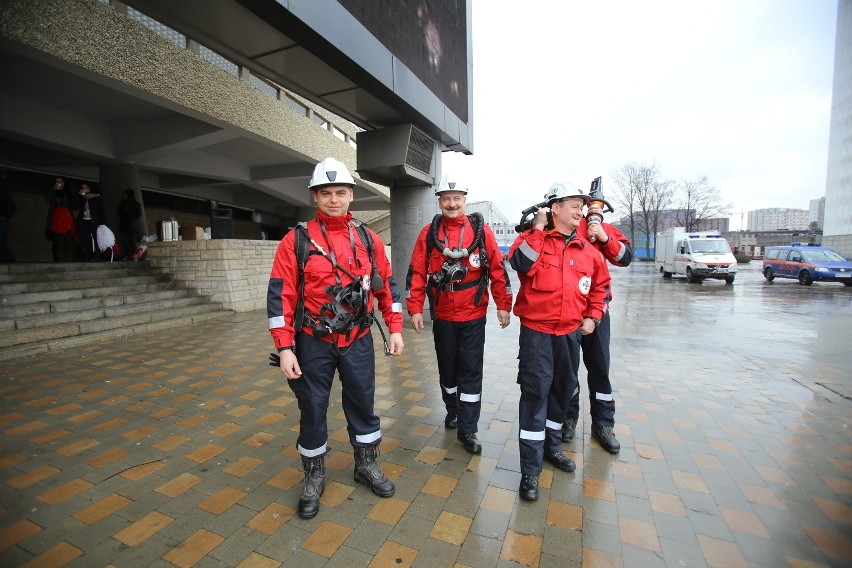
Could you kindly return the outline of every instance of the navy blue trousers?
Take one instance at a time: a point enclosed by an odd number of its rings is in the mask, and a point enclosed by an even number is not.
[[[448,414],[455,414],[458,418],[458,427],[461,434],[477,433],[481,409],[481,402],[486,318],[482,317],[471,321],[453,322],[437,319],[433,320],[433,336],[436,353],[442,397]]]
[[[603,427],[614,427],[615,406],[609,374],[610,364],[610,316],[608,310],[593,334],[582,336],[581,341],[582,356],[584,365],[587,371],[587,380],[590,412],[593,423]],[[568,409],[567,418],[579,418],[580,387],[578,382],[577,388],[574,392]]]
[[[297,442],[299,453],[306,457],[314,457],[325,454],[328,440],[327,415],[330,393],[334,376],[337,370],[342,386],[342,406],[346,419],[350,442],[353,447],[366,447],[380,444],[382,436],[379,418],[374,412],[375,374],[375,358],[372,335],[369,331],[365,336],[355,341],[350,348],[342,348],[340,355],[334,345],[305,333],[298,333],[296,339],[296,353],[303,375],[297,380],[288,380],[288,384],[296,396],[301,414],[300,419],[300,430]]]
[[[540,475],[545,452],[555,454],[562,452],[561,429],[572,394],[577,387],[581,336],[579,330],[566,335],[557,336],[532,330],[522,325],[519,337],[519,354],[518,381],[521,392],[519,407],[519,441],[521,473],[525,475]]]

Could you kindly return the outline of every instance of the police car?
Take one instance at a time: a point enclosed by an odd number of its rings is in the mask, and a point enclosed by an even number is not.
[[[790,245],[768,247],[763,260],[763,274],[766,280],[770,282],[776,277],[797,279],[801,285],[810,285],[815,281],[841,282],[846,286],[852,286],[852,263],[831,248],[821,246],[819,243],[791,243]]]

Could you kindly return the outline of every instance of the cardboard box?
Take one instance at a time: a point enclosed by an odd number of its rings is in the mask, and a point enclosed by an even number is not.
[[[185,226],[181,227],[180,231],[182,240],[204,240],[204,232],[202,227],[194,225],[190,226]]]

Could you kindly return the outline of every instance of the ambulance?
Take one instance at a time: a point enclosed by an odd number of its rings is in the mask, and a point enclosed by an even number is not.
[[[737,271],[737,262],[727,241],[716,231],[708,231],[686,232],[683,227],[676,227],[656,234],[655,246],[655,265],[664,278],[669,278],[675,275],[685,276],[688,282],[695,283],[708,278],[723,280],[728,284],[733,284]]]

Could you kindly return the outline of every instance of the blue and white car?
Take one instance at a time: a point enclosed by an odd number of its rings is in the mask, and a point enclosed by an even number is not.
[[[791,243],[790,245],[768,247],[763,260],[763,274],[766,280],[770,282],[776,277],[797,279],[801,285],[810,285],[815,281],[841,282],[846,286],[852,286],[852,263],[833,249],[822,246],[818,243]]]

